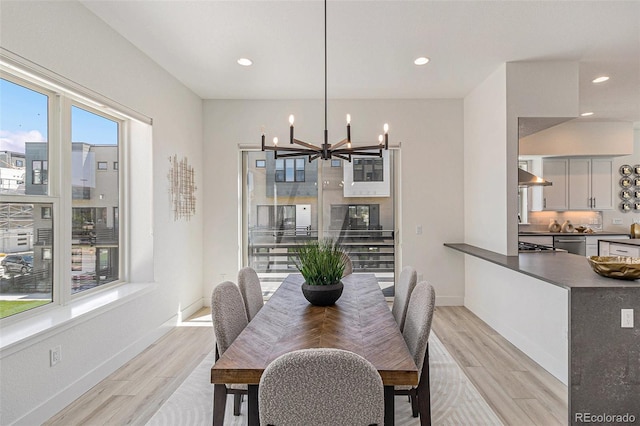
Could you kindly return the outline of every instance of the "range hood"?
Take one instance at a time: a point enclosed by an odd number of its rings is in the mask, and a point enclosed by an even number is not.
[[[552,182],[544,180],[544,179],[522,169],[518,167],[518,187],[544,186],[548,186],[552,185]]]

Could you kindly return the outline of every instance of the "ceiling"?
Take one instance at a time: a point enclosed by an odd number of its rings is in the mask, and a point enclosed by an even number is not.
[[[619,120],[640,122],[640,1],[617,2],[609,1],[347,1],[329,0],[327,5],[328,97],[345,99],[392,98],[463,98],[503,63],[514,61],[578,61],[580,65],[580,112],[594,111],[590,120]],[[85,6],[203,99],[322,99],[324,87],[323,1],[314,0],[282,1],[216,1],[210,0],[136,1],[80,0]],[[412,61],[419,56],[428,56],[432,61],[424,66],[415,66]],[[242,56],[253,60],[253,66],[243,67],[235,62]],[[610,81],[596,85],[590,80],[605,73]]]

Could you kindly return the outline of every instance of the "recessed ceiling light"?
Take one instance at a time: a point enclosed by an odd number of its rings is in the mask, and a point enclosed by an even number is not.
[[[419,57],[414,60],[414,64],[417,65],[423,65],[427,64],[430,60],[429,58],[425,57]]]
[[[250,59],[246,58],[239,58],[237,61],[238,64],[244,66],[248,66],[252,65],[252,61]]]
[[[610,79],[609,78],[608,76],[601,76],[592,80],[593,83],[601,83],[606,81]]]
[[[592,112],[586,112],[579,114],[584,117],[594,115],[594,113]]]

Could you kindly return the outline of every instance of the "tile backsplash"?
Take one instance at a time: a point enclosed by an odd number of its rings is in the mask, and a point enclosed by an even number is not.
[[[560,225],[568,219],[576,227],[581,225],[592,229],[595,231],[603,231],[603,221],[602,212],[598,211],[540,211],[538,212],[530,212],[528,217],[529,223],[519,225],[519,231],[547,231],[551,220],[555,219]]]

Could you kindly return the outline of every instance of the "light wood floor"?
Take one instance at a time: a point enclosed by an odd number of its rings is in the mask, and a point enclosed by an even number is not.
[[[561,425],[567,423],[567,387],[532,361],[464,307],[436,307],[432,328],[464,371],[496,413],[506,425]],[[177,327],[49,420],[45,425],[120,425],[125,424],[144,425],[190,373],[213,348],[213,333],[211,327],[209,309],[205,307],[181,326]]]

